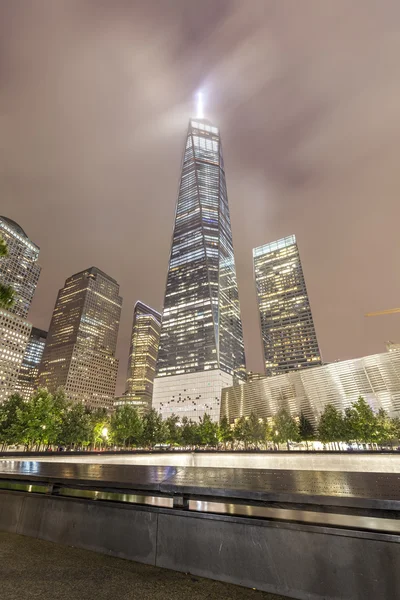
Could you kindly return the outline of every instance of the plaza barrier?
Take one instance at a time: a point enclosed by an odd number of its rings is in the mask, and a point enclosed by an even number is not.
[[[305,600],[391,599],[400,597],[400,512],[400,476],[392,473],[348,473],[316,471],[159,467],[103,464],[55,463],[10,460],[0,462],[0,529],[198,575]]]

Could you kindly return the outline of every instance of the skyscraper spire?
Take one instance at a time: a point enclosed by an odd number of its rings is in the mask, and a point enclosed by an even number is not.
[[[201,119],[205,118],[204,117],[203,95],[202,93],[203,92],[198,92],[197,97],[197,113],[196,118]]]

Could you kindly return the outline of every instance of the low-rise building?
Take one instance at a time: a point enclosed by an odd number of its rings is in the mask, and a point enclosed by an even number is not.
[[[274,416],[280,409],[285,408],[294,416],[302,413],[314,422],[318,419],[327,404],[332,404],[341,411],[350,405],[360,396],[364,397],[375,411],[382,407],[392,416],[400,416],[400,349],[388,352],[345,361],[336,362],[310,369],[296,371],[252,381],[241,385],[234,385],[222,390],[221,417],[226,416],[230,422],[234,422],[238,417],[250,415],[252,411],[264,419]]]

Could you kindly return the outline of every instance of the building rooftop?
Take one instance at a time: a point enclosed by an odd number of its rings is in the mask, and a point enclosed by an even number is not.
[[[31,244],[38,249],[40,248],[28,237],[26,233],[18,223],[9,218],[4,216],[0,216],[0,222],[3,221],[19,236],[25,239]]]
[[[35,327],[32,327],[31,336],[39,337],[43,338],[47,338],[48,332]]]
[[[72,275],[68,280],[76,277],[85,273],[98,274],[115,284],[118,285],[118,283],[115,279],[108,275],[97,267],[92,266],[83,270]]]
[[[274,251],[296,244],[296,239],[295,235],[291,235],[276,241],[258,247],[253,249],[253,257],[257,257],[270,252]]]
[[[135,311],[138,309],[142,310],[145,312],[150,314],[156,318],[161,322],[162,314],[143,302],[139,300],[135,303],[135,308],[134,306]]]

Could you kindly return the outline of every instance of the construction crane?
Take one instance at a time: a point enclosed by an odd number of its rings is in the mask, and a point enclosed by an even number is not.
[[[400,313],[400,308],[391,308],[393,309],[389,309],[378,311],[372,312],[365,314],[365,317],[372,317],[385,315],[392,314]],[[391,352],[392,351],[397,350],[395,351],[400,351],[400,344],[396,342],[388,341],[387,340],[386,345],[387,351]]]
[[[391,308],[393,309],[388,309],[380,311],[372,312],[365,314],[365,317],[371,317],[385,315],[391,314],[400,313],[400,308]]]

